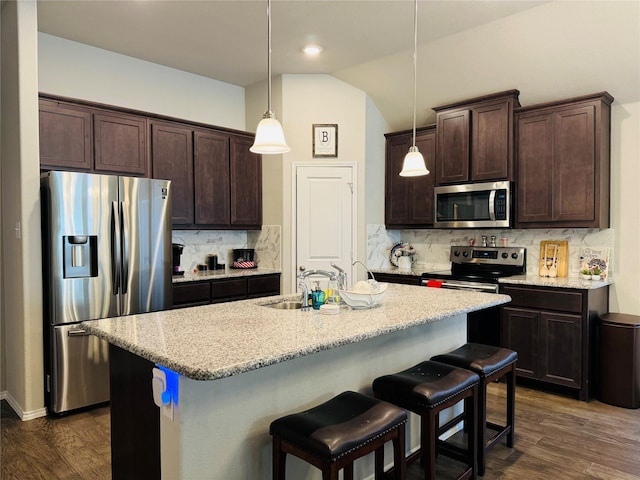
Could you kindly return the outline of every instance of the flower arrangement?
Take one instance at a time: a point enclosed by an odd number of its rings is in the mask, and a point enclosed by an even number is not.
[[[407,242],[403,242],[400,247],[395,249],[393,254],[397,257],[404,256],[412,256],[416,253],[415,249],[411,244]]]
[[[580,272],[583,278],[588,279],[593,279],[597,280],[601,278],[602,270],[597,266],[590,266],[590,268],[583,268]]]

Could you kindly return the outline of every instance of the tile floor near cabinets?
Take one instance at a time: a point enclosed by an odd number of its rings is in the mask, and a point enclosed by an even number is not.
[[[609,406],[595,400],[587,403],[518,386],[516,396],[516,445],[514,450],[500,444],[489,452],[485,480],[559,480],[588,479],[627,480],[640,479],[640,409],[633,410]],[[40,418],[22,423],[3,400],[0,424],[1,436],[0,478],[4,480],[88,480],[110,480],[109,407],[104,407],[60,418]],[[504,384],[489,384],[489,419],[501,422],[505,399]],[[454,477],[457,466],[449,463],[441,455],[438,466],[438,478],[444,480]],[[407,480],[422,479],[416,464],[409,469]]]

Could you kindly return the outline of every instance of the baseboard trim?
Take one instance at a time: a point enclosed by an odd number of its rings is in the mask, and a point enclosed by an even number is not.
[[[17,401],[12,397],[10,393],[4,391],[0,393],[0,399],[6,400],[9,405],[14,411],[22,421],[26,421],[46,416],[47,415],[47,411],[46,407],[30,411],[24,411]]]

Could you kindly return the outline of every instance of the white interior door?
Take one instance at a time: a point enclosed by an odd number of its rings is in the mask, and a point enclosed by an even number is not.
[[[338,265],[352,278],[352,260],[355,254],[356,222],[356,204],[355,199],[356,179],[355,165],[296,165],[296,275],[302,270],[311,270],[316,269],[336,272],[331,263]],[[326,286],[329,278],[323,277],[308,279],[307,284],[312,288],[314,280],[320,280],[321,287]]]

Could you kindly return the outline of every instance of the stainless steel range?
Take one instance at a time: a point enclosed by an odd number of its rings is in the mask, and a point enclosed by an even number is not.
[[[519,247],[492,247],[452,246],[450,252],[451,270],[422,273],[421,284],[430,287],[478,291],[490,293],[498,293],[499,285],[499,278],[517,275],[526,274],[526,249]],[[499,307],[468,314],[468,340],[473,342],[500,345],[500,330]]]

